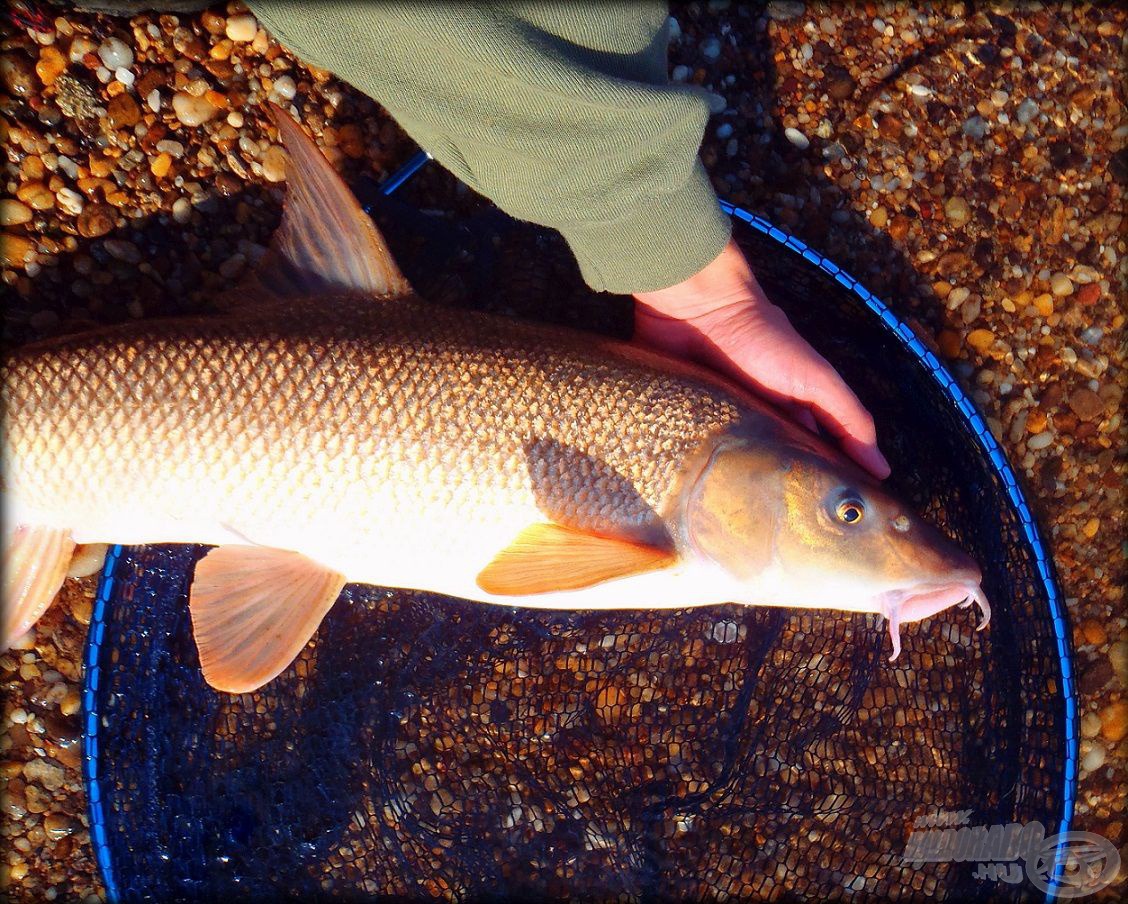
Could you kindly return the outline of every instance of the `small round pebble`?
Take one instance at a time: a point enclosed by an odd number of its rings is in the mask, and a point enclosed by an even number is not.
[[[1074,290],[1074,285],[1071,279],[1063,273],[1055,273],[1051,279],[1051,290],[1054,296],[1061,297],[1068,296],[1072,294]]]
[[[109,37],[100,44],[97,51],[97,55],[107,69],[111,71],[121,68],[127,68],[133,65],[134,57],[132,49],[117,37]]]
[[[244,43],[253,41],[257,33],[258,24],[256,18],[250,14],[233,15],[227,19],[225,31],[227,38],[235,42]]]
[[[263,175],[269,182],[280,182],[286,179],[286,169],[288,157],[282,147],[273,144],[264,154],[262,160]]]
[[[283,75],[274,81],[273,86],[273,93],[280,98],[287,100],[293,99],[296,93],[296,85],[292,77],[288,75]]]
[[[183,124],[190,127],[198,126],[213,119],[220,111],[206,96],[196,97],[185,92],[178,92],[173,96],[172,103],[173,110],[178,120]]]
[[[31,209],[21,201],[13,198],[0,199],[0,225],[5,226],[22,224],[31,220],[33,215]]]
[[[966,200],[961,197],[954,197],[947,199],[944,205],[945,215],[947,220],[953,227],[960,228],[967,224],[971,218],[971,213],[970,208]]]
[[[810,143],[808,138],[800,131],[792,127],[789,127],[784,130],[784,134],[787,140],[794,146],[801,150],[807,149]]]

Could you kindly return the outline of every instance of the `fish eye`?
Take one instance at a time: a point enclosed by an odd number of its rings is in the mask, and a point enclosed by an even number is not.
[[[864,504],[859,500],[855,498],[847,498],[840,501],[836,506],[835,513],[838,520],[843,523],[849,525],[857,524],[864,518],[865,510]]]

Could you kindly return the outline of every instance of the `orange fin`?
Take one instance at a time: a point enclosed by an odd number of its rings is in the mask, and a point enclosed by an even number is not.
[[[74,551],[67,570],[67,576],[76,578],[85,577],[95,573],[102,568],[109,544],[80,544]]]
[[[75,544],[69,530],[53,528],[21,525],[16,527],[8,537],[3,557],[3,622],[2,649],[8,649],[16,639],[30,629],[50,605],[63,583]]]
[[[400,297],[411,293],[411,288],[397,266],[382,235],[315,144],[286,112],[273,104],[266,105],[288,153],[287,174],[287,193],[282,220],[268,251],[239,292],[261,298],[263,293],[280,298],[315,295],[331,289],[351,290],[378,297]]]
[[[190,592],[190,609],[193,631],[205,680],[215,689],[238,694],[255,690],[279,675],[307,644],[345,585],[344,577],[295,552],[262,547],[226,546],[213,549],[197,563]]]
[[[495,557],[478,576],[477,583],[484,592],[499,595],[524,595],[583,588],[608,580],[664,568],[674,563],[676,555],[670,551],[625,540],[599,536],[550,523],[533,525],[521,532],[514,542]]]

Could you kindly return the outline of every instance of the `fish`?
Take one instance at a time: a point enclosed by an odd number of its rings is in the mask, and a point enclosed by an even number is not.
[[[718,373],[629,343],[568,329],[426,302],[415,295],[378,230],[314,143],[288,114],[269,108],[289,157],[283,218],[265,255],[214,314],[137,321],[39,341],[14,350],[3,360],[3,647],[31,628],[70,575],[97,568],[99,544],[200,543],[213,547],[195,566],[188,595],[191,624],[204,678],[217,691],[253,692],[280,674],[309,642],[347,581],[426,591],[492,604],[572,610],[677,608],[728,603],[878,613],[887,619],[896,659],[902,625],[977,602],[984,627],[991,616],[977,562],[829,444]]]

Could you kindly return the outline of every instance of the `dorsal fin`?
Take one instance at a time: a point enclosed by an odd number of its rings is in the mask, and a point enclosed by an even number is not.
[[[383,237],[316,145],[287,113],[274,104],[266,104],[287,152],[287,193],[282,220],[269,249],[242,288],[261,297],[262,292],[278,298],[315,295],[331,289],[350,290],[386,299],[410,294],[411,287],[401,273]]]

